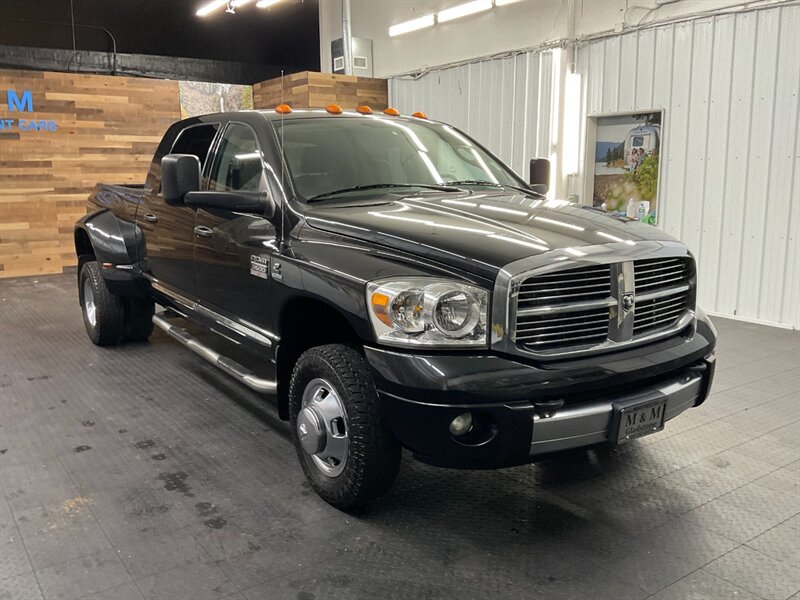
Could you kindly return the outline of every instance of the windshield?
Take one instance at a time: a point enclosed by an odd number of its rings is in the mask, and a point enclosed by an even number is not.
[[[485,182],[502,185],[528,187],[511,170],[465,136],[448,125],[375,117],[351,118],[327,118],[293,119],[275,124],[297,190],[306,199],[333,193],[344,194],[352,188],[386,186],[442,185],[451,182]]]

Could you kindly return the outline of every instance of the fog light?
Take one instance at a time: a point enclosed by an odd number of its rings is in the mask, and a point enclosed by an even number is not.
[[[473,427],[473,421],[472,414],[468,412],[459,415],[452,420],[449,426],[449,430],[452,435],[458,437],[465,435],[471,431]]]

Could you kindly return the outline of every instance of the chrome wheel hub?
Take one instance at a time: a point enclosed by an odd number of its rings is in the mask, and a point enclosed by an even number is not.
[[[309,382],[304,391],[301,409],[297,419],[296,428],[301,447],[311,458],[316,467],[328,477],[336,477],[342,473],[346,464],[349,444],[348,437],[347,415],[343,404],[334,387],[326,380],[318,378]]]
[[[93,328],[96,324],[96,307],[94,298],[93,289],[91,285],[91,281],[87,278],[84,282],[83,287],[83,306],[85,315],[87,320]]]

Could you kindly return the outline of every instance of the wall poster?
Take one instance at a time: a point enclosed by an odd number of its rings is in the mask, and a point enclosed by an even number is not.
[[[651,224],[657,222],[660,152],[662,145],[662,111],[653,111],[620,115],[592,117],[595,133],[592,191],[592,205]]]
[[[182,118],[211,113],[253,109],[253,99],[252,86],[192,81],[179,81],[179,87],[180,105]]]

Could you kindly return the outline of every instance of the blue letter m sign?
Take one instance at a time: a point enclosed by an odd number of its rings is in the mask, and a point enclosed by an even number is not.
[[[15,90],[7,90],[7,102],[9,111],[32,112],[33,108],[32,95],[30,90],[23,91],[21,99],[17,94]]]

